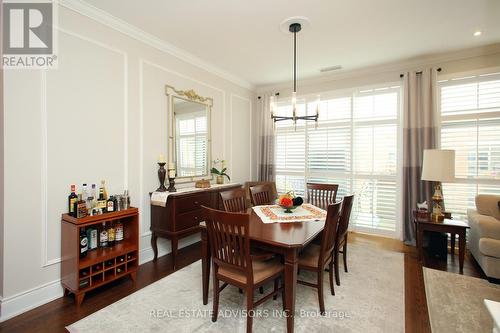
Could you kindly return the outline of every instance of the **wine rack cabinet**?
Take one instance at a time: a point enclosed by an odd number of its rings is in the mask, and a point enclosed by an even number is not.
[[[78,219],[63,213],[61,228],[62,241],[61,248],[62,254],[61,281],[66,295],[70,293],[74,293],[76,305],[80,307],[86,292],[105,285],[110,282],[128,275],[135,283],[138,266],[139,230],[138,208],[131,208],[126,210]],[[87,252],[87,256],[80,258],[80,228],[99,227],[103,222],[111,223],[119,220],[122,222],[124,239],[116,243],[112,246],[96,248]]]

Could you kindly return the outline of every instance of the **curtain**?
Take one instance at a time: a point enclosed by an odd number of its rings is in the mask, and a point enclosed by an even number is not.
[[[258,151],[259,155],[258,166],[258,181],[275,181],[275,177],[274,144],[275,144],[274,139],[273,120],[271,119],[270,102],[270,95],[264,94],[258,101],[257,115],[258,119],[257,123],[258,143]]]
[[[415,233],[412,212],[416,207],[417,202],[427,201],[430,209],[433,186],[431,182],[421,180],[421,174],[423,159],[423,150],[437,148],[438,123],[436,119],[437,109],[437,73],[435,69],[426,69],[421,72],[408,72],[404,74],[403,117],[403,221],[404,240],[408,244],[415,244]]]

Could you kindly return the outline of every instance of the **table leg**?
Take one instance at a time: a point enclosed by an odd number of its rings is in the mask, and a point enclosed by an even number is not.
[[[459,232],[459,270],[460,274],[463,274],[463,269],[465,253],[466,241],[466,230],[464,229]]]
[[[295,300],[296,294],[297,279],[298,259],[297,248],[291,248],[287,250],[285,257],[285,298],[287,318],[287,333],[293,333],[294,331]]]
[[[451,255],[454,256],[455,252],[455,242],[456,234],[454,233],[450,233],[450,241],[451,251]]]
[[[417,244],[418,258],[421,262],[423,258],[423,245],[424,231],[421,225],[419,227],[417,223]]]
[[[208,304],[209,281],[210,275],[210,258],[211,254],[209,248],[208,237],[206,229],[201,229],[201,246],[202,268],[202,278],[203,300],[204,305]]]

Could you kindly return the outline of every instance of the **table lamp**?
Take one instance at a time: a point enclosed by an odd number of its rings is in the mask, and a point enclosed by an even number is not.
[[[423,162],[421,180],[427,181],[444,182],[451,182],[455,180],[455,150],[431,149],[425,149],[423,155]],[[433,204],[432,213],[432,219],[436,221],[444,220],[443,205],[444,200],[440,183],[435,185],[434,193],[432,199]]]

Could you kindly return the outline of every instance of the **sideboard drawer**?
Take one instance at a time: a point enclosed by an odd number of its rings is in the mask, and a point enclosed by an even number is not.
[[[194,195],[176,199],[176,213],[180,214],[188,212],[195,210],[199,210],[201,205],[209,207],[211,206],[210,193],[201,193]]]
[[[180,231],[199,225],[199,223],[203,221],[202,215],[202,211],[203,210],[199,209],[186,213],[177,215],[176,219],[177,223],[176,227],[176,231]]]

